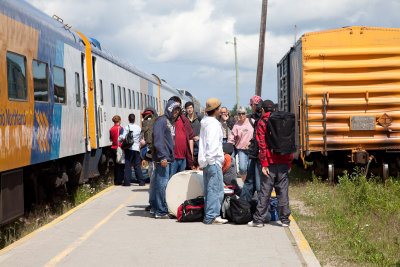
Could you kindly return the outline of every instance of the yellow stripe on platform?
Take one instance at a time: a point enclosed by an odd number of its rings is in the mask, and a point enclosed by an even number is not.
[[[60,216],[55,219],[49,223],[45,225],[31,233],[27,235],[15,242],[6,247],[1,250],[0,251],[0,255],[4,254],[7,251],[19,245],[28,240],[34,236],[38,233],[63,220],[79,209],[91,202],[116,186],[112,185],[95,195],[90,198],[84,202],[72,209]]]

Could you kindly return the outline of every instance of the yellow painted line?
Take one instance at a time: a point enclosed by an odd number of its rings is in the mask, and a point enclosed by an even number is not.
[[[45,266],[46,267],[50,267],[54,266],[74,250],[87,239],[99,228],[114,216],[118,211],[124,207],[136,197],[138,193],[140,193],[141,192],[137,191],[123,203],[110,213],[110,214],[97,224],[94,227],[79,238],[70,246],[56,256],[48,262]]]
[[[6,247],[1,250],[0,251],[0,255],[4,254],[7,251],[19,245],[28,240],[40,232],[61,221],[69,216],[76,211],[102,195],[116,186],[112,185],[95,195],[90,198],[76,207],[70,210],[64,214],[58,217],[49,223],[45,225],[31,233],[27,235],[15,242]]]
[[[309,267],[314,266],[321,266],[315,255],[312,250],[308,242],[302,233],[300,228],[293,217],[294,216],[290,216],[289,218],[291,222],[290,223],[289,229],[291,233],[295,240],[300,252],[303,257],[304,260]]]

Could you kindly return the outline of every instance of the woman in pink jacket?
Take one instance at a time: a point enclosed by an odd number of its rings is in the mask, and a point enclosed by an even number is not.
[[[246,116],[246,109],[241,106],[238,110],[239,120],[234,126],[228,138],[228,142],[234,144],[237,150],[239,161],[239,174],[241,175],[243,182],[246,178],[248,161],[249,158],[248,153],[249,144],[253,136],[254,129],[248,118]]]

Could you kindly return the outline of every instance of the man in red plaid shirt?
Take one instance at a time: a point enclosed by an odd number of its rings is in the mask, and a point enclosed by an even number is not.
[[[278,199],[278,215],[282,223],[282,226],[286,227],[290,225],[290,215],[288,189],[290,168],[293,160],[293,155],[278,155],[272,152],[268,149],[268,145],[266,141],[266,135],[267,127],[266,123],[270,115],[274,108],[274,103],[270,100],[264,100],[262,107],[262,117],[258,122],[256,130],[256,137],[259,147],[259,156],[262,167],[261,182],[261,189],[258,195],[258,202],[256,210],[253,216],[253,220],[247,224],[252,227],[262,227],[264,226],[263,222],[267,216],[270,196],[273,188],[274,188]]]

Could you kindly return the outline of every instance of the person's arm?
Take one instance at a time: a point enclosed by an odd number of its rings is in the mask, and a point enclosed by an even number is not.
[[[234,126],[229,135],[228,138],[227,142],[230,143],[232,143],[234,146],[236,143],[236,133],[237,131],[236,126]]]
[[[157,158],[160,159],[160,162],[166,160],[167,158],[167,152],[165,148],[165,131],[169,131],[168,127],[166,126],[166,122],[164,118],[159,118],[161,119],[157,119],[154,125],[153,133],[154,139],[153,137],[155,151]]]
[[[267,151],[268,147],[265,138],[266,130],[266,126],[263,120],[259,120],[258,123],[256,130],[256,137],[259,147],[259,156],[262,167],[262,171],[266,176],[269,172],[268,167],[269,165],[267,157]]]
[[[125,130],[124,132],[124,128],[121,127],[120,132],[120,134],[118,138],[118,141],[121,142],[125,139],[127,134],[129,131],[129,125],[127,125],[125,129]]]

